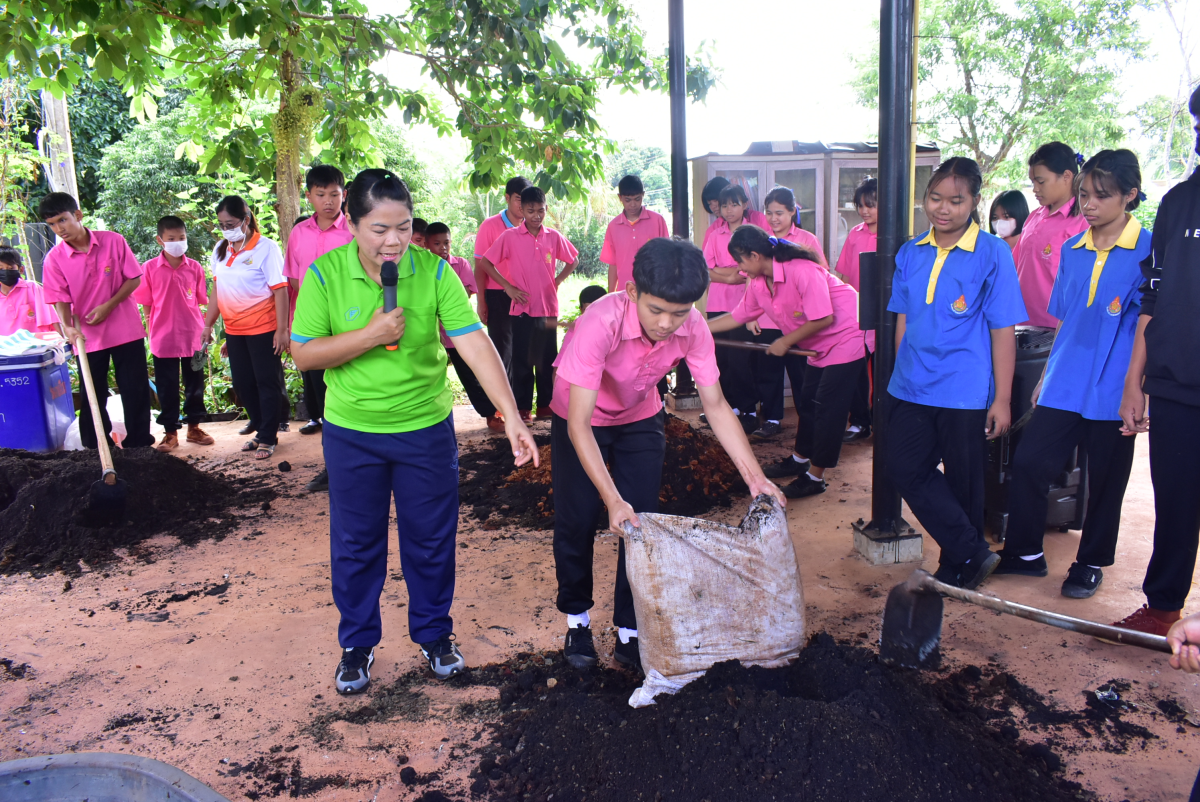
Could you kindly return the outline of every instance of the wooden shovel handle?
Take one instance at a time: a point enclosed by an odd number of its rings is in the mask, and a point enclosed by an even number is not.
[[[716,339],[715,344],[719,346],[741,350],[745,350],[762,352],[766,352],[769,346],[765,344],[733,340]],[[803,350],[792,346],[787,353],[802,356],[815,356],[817,352],[812,350]]]
[[[102,468],[102,479],[109,485],[115,485],[117,478],[102,419],[98,400],[85,349],[84,339],[81,335],[76,340],[74,344],[93,419],[97,442]]]
[[[1169,654],[1172,650],[1165,637],[1098,623],[1031,607],[989,595],[945,584],[926,574],[917,581],[922,588],[938,592],[950,597],[999,612],[1024,618],[1052,626],[1085,634],[1122,644],[1132,645]]]

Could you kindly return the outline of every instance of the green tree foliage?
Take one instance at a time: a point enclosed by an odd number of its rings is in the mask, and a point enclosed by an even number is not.
[[[642,146],[630,141],[620,143],[619,149],[610,159],[608,173],[610,186],[616,187],[620,179],[626,175],[636,175],[641,179],[645,188],[645,204],[661,211],[671,212],[671,172],[669,155],[662,148],[655,146]]]
[[[311,145],[328,164],[371,163],[378,143],[369,126],[391,107],[403,109],[404,121],[425,120],[446,134],[455,129],[470,141],[468,186],[477,190],[501,185],[516,163],[537,165],[536,183],[568,198],[604,175],[602,154],[611,148],[596,119],[598,91],[608,85],[630,90],[667,89],[666,54],[648,53],[634,14],[617,0],[410,0],[402,15],[372,14],[362,0],[234,0],[202,4],[187,0],[127,0],[121,3],[62,0],[14,0],[0,7],[0,51],[9,55],[0,70],[30,75],[32,89],[74,90],[89,64],[100,79],[115,78],[132,94],[131,111],[153,117],[165,83],[176,76],[184,80],[203,123],[192,129],[194,146],[202,148],[201,171],[209,174],[226,165],[275,183],[283,220],[298,211],[299,168]],[[392,54],[418,60],[429,79],[452,99],[449,110],[418,90],[395,85],[383,69],[383,58]],[[274,102],[278,117],[268,129],[244,124],[244,105],[260,98]],[[688,69],[688,93],[702,100],[714,77],[704,62],[693,62]],[[572,39],[584,56],[572,59],[559,42]]]
[[[1186,99],[1178,100],[1162,95],[1157,95],[1139,106],[1135,113],[1143,137],[1148,144],[1141,163],[1144,180],[1174,179],[1187,175],[1189,165],[1194,164],[1194,148],[1196,135],[1192,127]]]
[[[935,139],[948,155],[966,155],[978,161],[989,184],[1003,186],[1023,179],[1025,158],[1040,142],[1061,140],[1088,154],[1119,143],[1126,134],[1120,125],[1118,80],[1121,63],[1139,56],[1144,48],[1132,12],[1139,0],[1016,0],[1006,3],[995,0],[934,0],[921,4],[918,109],[921,135]],[[878,48],[859,61],[855,87],[862,103],[878,106]]]

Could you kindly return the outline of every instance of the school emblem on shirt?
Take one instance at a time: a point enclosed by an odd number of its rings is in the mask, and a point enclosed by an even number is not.
[[[112,270],[112,266],[111,265],[107,265],[103,267],[103,271],[107,276],[107,274],[111,274]]]
[[[348,322],[352,322],[359,316],[360,312],[360,307],[354,307],[347,310],[345,314],[345,320]]]
[[[35,317],[35,313],[32,307],[31,307],[27,309],[27,317],[31,318]]]
[[[968,305],[964,295],[960,295],[960,297],[951,304],[951,310],[957,314],[964,314],[968,309]]]
[[[1050,256],[1052,252],[1052,247],[1048,242],[1042,252],[1042,256]]]
[[[797,319],[802,317],[804,312],[800,311],[795,311],[791,314],[793,314],[793,318]]]
[[[1113,299],[1111,303],[1107,307],[1107,311],[1110,316],[1119,316],[1122,310],[1120,297],[1118,296]]]
[[[193,291],[191,288],[187,288],[186,290],[185,288],[185,297],[190,301],[193,297]]]
[[[546,255],[545,253],[545,260],[548,264],[552,262],[552,258],[551,254],[547,253]]]

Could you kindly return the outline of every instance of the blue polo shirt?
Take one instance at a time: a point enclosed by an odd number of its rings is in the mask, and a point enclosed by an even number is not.
[[[1132,351],[1141,305],[1140,287],[1143,282],[1140,264],[1151,253],[1151,234],[1143,229],[1137,219],[1130,216],[1121,235],[1113,247],[1099,251],[1093,243],[1091,229],[1068,240],[1062,248],[1059,269],[1047,311],[1061,321],[1048,363],[1038,405],[1082,414],[1085,419],[1116,421]]]
[[[906,315],[906,331],[899,348],[888,392],[896,398],[924,405],[961,409],[987,409],[995,396],[990,331],[1016,325],[1027,318],[1011,250],[1002,239],[982,231],[973,221],[958,242],[950,249],[938,248],[931,229],[922,238],[907,242],[898,250],[889,311]]]

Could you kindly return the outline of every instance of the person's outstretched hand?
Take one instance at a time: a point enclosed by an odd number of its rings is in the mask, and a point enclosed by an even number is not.
[[[782,508],[786,509],[787,503],[787,499],[777,485],[764,477],[751,482],[749,485],[750,494],[752,499],[761,494],[769,495],[775,498]]]
[[[532,460],[535,467],[539,466],[540,459],[537,447],[533,437],[528,428],[518,416],[506,416],[505,421],[505,431],[513,450],[515,465],[519,467]]]
[[[1172,651],[1172,656],[1168,660],[1172,668],[1193,674],[1200,673],[1200,614],[1193,614],[1174,623],[1170,628],[1166,637]]]

